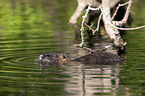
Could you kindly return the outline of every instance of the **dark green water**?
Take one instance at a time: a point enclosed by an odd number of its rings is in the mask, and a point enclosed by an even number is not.
[[[86,51],[80,48],[74,46],[75,37],[74,32],[71,25],[67,25],[70,17],[73,13],[75,9],[77,2],[70,0],[0,0],[0,96],[108,96],[145,96],[145,28],[143,29],[131,31],[127,31],[127,34],[123,37],[126,42],[128,42],[127,49],[126,47],[127,52],[124,56],[127,60],[119,64],[113,65],[86,65],[78,63],[71,63],[67,65],[54,65],[56,66],[42,65],[35,62],[38,58],[40,54],[51,52],[58,52],[65,53],[73,58],[87,53]],[[136,0],[132,8],[133,12],[134,20],[131,27],[140,26],[145,24],[144,1],[140,2]],[[109,41],[104,42],[96,41],[95,47],[106,45]]]

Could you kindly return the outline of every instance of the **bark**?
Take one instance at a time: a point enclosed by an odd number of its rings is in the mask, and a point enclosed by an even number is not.
[[[81,15],[84,10],[87,6],[87,5],[91,4],[92,7],[102,7],[102,4],[101,3],[96,1],[97,0],[77,0],[78,4],[77,8],[74,13],[71,17],[69,21],[69,24],[73,24],[72,25],[77,23],[77,20]],[[110,0],[110,3],[108,3],[112,9],[120,0]]]
[[[120,35],[118,29],[114,27],[111,25],[112,23],[110,11],[110,7],[109,2],[111,0],[102,0],[102,5],[103,9],[102,7],[103,18],[105,29],[110,38],[114,40],[114,42],[115,46],[120,47],[124,46],[124,41],[122,40]]]

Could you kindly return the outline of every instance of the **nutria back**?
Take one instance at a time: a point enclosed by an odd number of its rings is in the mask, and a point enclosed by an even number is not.
[[[80,63],[85,63],[100,64],[111,64],[117,62],[123,61],[123,60],[120,56],[107,52],[96,52],[94,53],[93,53],[80,57],[73,60],[73,61],[82,62]]]

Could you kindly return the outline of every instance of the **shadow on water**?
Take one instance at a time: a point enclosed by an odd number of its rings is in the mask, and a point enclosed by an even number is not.
[[[127,48],[127,52],[125,55],[126,61],[119,64],[111,65],[104,65],[84,64],[73,62],[67,63],[63,65],[41,65],[35,62],[39,57],[39,55],[44,53],[51,52],[58,52],[66,54],[73,59],[80,56],[87,54],[87,51],[84,50],[75,46],[73,46],[75,37],[73,28],[67,24],[71,15],[77,6],[76,1],[68,0],[28,0],[1,0],[0,3],[0,96],[14,96],[18,95],[23,96],[82,96],[102,96],[106,95],[113,96],[145,96],[145,78],[144,74],[145,70],[144,59],[145,55],[144,51],[145,47],[144,40],[145,36],[144,29],[137,30],[133,31],[129,31],[123,36],[124,40],[128,42]],[[143,9],[144,3],[139,2],[139,0],[134,1],[133,9],[135,12],[134,17],[134,21],[131,26],[139,26],[145,24],[144,14]],[[95,46],[90,46],[94,49],[101,47],[110,43],[110,41],[102,39],[98,38],[96,42],[93,42]],[[143,7],[136,7],[141,6]]]

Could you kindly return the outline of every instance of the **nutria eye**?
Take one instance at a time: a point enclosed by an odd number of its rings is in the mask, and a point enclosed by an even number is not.
[[[62,54],[63,59],[66,59],[67,57],[67,55],[66,54]]]

